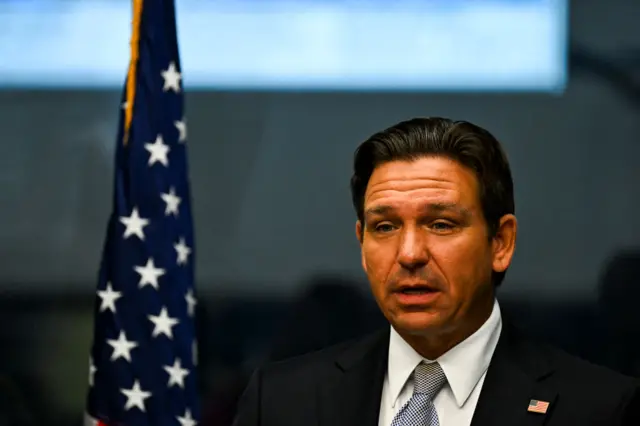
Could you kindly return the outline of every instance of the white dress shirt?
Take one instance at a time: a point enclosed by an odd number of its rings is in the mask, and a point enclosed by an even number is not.
[[[490,317],[476,332],[444,354],[436,360],[427,360],[420,355],[391,327],[388,357],[388,365],[383,387],[379,419],[379,426],[390,426],[396,414],[412,396],[413,386],[412,372],[420,362],[439,362],[447,378],[447,382],[433,401],[438,415],[440,426],[469,426],[471,422],[488,367],[499,338],[502,326],[500,309],[496,299]]]

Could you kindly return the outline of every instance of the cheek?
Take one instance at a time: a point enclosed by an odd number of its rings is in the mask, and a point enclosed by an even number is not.
[[[484,244],[478,239],[461,238],[434,247],[432,252],[434,261],[443,272],[451,286],[452,293],[466,294],[474,291],[472,283],[482,282],[486,277],[490,277],[491,271],[491,264],[490,247],[488,243]]]
[[[367,275],[372,285],[377,288],[382,288],[388,276],[390,268],[394,260],[392,256],[387,255],[383,247],[376,246],[372,244],[365,244],[363,247],[363,253],[366,270]]]

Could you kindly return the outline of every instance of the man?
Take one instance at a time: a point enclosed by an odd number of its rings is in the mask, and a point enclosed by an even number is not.
[[[513,257],[517,232],[511,171],[499,142],[487,131],[470,123],[439,118],[406,120],[369,138],[356,150],[351,187],[357,217],[356,235],[360,243],[362,263],[377,303],[391,326],[375,335],[261,368],[253,376],[241,400],[235,424],[239,426],[349,425],[390,426],[578,425],[583,426],[640,425],[640,384],[636,381],[578,359],[550,347],[524,339],[503,320],[494,292],[502,281]]]

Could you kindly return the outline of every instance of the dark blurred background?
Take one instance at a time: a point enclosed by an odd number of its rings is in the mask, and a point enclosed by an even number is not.
[[[488,128],[504,143],[513,168],[520,230],[515,260],[499,295],[503,307],[528,331],[582,357],[640,378],[640,33],[637,26],[640,2],[629,0],[579,0],[570,5],[569,81],[563,93],[469,93],[367,92],[191,90],[186,95],[197,252],[199,350],[205,425],[228,425],[239,393],[252,369],[264,361],[287,357],[355,336],[384,325],[361,271],[348,185],[353,149],[369,134],[408,117],[435,115],[468,120]],[[0,418],[0,425],[27,425],[46,420],[48,426],[80,424],[84,409],[96,274],[111,200],[113,151],[121,89],[51,89],[26,87],[0,90],[0,187],[3,197],[0,219],[0,411],[14,418]]]

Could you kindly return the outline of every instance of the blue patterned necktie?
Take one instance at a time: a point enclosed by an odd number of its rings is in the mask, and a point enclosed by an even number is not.
[[[421,363],[414,369],[414,390],[411,398],[400,410],[392,421],[391,426],[439,426],[438,416],[433,401],[434,398],[446,382],[446,377],[441,367],[438,363]]]

